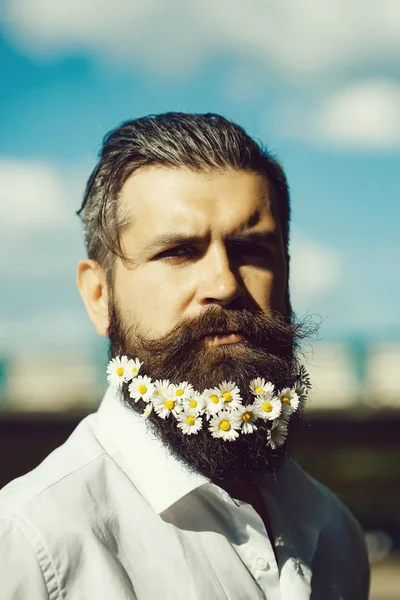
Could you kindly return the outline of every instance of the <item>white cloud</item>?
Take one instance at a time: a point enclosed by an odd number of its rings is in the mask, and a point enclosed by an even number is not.
[[[400,19],[400,3],[396,0],[333,0],[327,4],[316,0],[266,0],[262,3],[258,0],[194,0],[190,3],[183,0],[113,0],[71,0],[67,2],[56,2],[52,0],[3,0],[2,11],[3,26],[8,34],[21,48],[50,59],[56,55],[87,53],[107,60],[144,65],[160,72],[192,71],[196,64],[219,53],[250,58],[262,63],[269,69],[290,79],[297,79],[337,71],[345,71],[359,65],[368,67],[373,63],[376,68],[389,63],[395,64],[400,51],[399,23]]]
[[[74,212],[79,204],[84,181],[79,169],[61,169],[44,161],[34,160],[22,160],[6,157],[0,157],[0,233],[2,240],[3,251],[0,255],[0,275],[4,280],[4,276],[31,278],[39,276],[52,276],[68,268],[75,259],[77,252],[82,250],[82,232]]]
[[[295,233],[291,245],[290,285],[293,304],[296,311],[305,312],[316,309],[321,301],[326,301],[327,297],[336,291],[340,286],[341,263],[338,253],[330,247],[303,236]]]
[[[285,117],[281,119],[286,134],[293,135],[324,146],[342,148],[353,148],[359,150],[389,150],[400,147],[400,84],[393,81],[380,79],[357,82],[335,91],[320,101],[318,106],[313,108],[307,107],[301,115],[301,109],[294,110],[290,118]]]

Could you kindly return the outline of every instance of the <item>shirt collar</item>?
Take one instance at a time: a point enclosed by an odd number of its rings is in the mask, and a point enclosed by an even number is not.
[[[182,461],[172,455],[155,434],[151,430],[146,420],[133,410],[125,406],[119,392],[114,388],[109,387],[98,410],[98,418],[100,427],[119,453],[128,469],[128,474],[135,485],[157,513],[161,513],[183,497],[197,488],[209,482],[204,476],[194,472]]]

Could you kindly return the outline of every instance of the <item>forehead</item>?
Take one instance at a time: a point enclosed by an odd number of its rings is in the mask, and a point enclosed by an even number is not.
[[[149,167],[138,170],[124,183],[119,200],[119,208],[128,224],[128,229],[135,232],[136,239],[163,232],[172,229],[200,235],[214,232],[223,235],[238,229],[264,227],[274,231],[278,225],[277,207],[270,185],[264,176],[252,172],[229,169],[207,172],[197,172],[184,168]]]

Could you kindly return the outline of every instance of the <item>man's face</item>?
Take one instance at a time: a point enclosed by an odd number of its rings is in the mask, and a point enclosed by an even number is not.
[[[206,173],[180,168],[151,167],[138,170],[125,182],[119,200],[121,209],[126,212],[129,225],[120,237],[124,251],[131,263],[116,259],[113,294],[124,327],[136,326],[147,338],[156,338],[164,335],[185,318],[196,318],[209,306],[257,309],[268,315],[284,312],[287,280],[287,269],[276,201],[266,180],[260,175],[245,171],[225,170]],[[233,335],[228,338],[216,336],[206,341],[210,345],[239,341]]]
[[[254,402],[248,385],[253,378],[264,377],[280,389],[295,382],[298,368],[295,352],[301,332],[285,318],[287,269],[277,207],[265,178],[254,173],[230,170],[206,173],[157,167],[138,170],[123,186],[118,202],[128,225],[121,235],[122,249],[127,260],[116,259],[112,289],[108,298],[110,347],[112,356],[138,357],[143,363],[143,373],[154,379],[166,379],[176,384],[187,380],[200,393],[225,381],[234,381],[240,390],[244,405]],[[190,465],[213,481],[224,481],[227,477],[239,479],[267,472],[281,464],[286,452],[284,447],[272,451],[266,444],[270,425],[261,422],[251,435],[243,435],[233,444],[211,437],[205,425],[195,436],[182,434],[172,416],[165,420],[153,414],[149,420],[167,447]],[[130,399],[128,384],[123,385],[124,402],[134,410],[142,412],[144,407]],[[98,297],[95,285],[93,295]]]

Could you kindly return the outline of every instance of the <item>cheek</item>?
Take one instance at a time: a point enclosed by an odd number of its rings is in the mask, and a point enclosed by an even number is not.
[[[119,305],[124,314],[135,320],[142,329],[153,335],[163,335],[172,327],[173,323],[181,317],[184,304],[183,297],[183,286],[176,285],[169,279],[153,275],[145,274],[138,269],[137,271],[124,272],[117,282],[115,287]]]
[[[256,302],[261,309],[268,314],[272,311],[284,312],[285,306],[286,278],[286,272],[283,268],[282,270],[266,271],[255,270],[250,273],[243,274],[243,281],[247,291]]]

